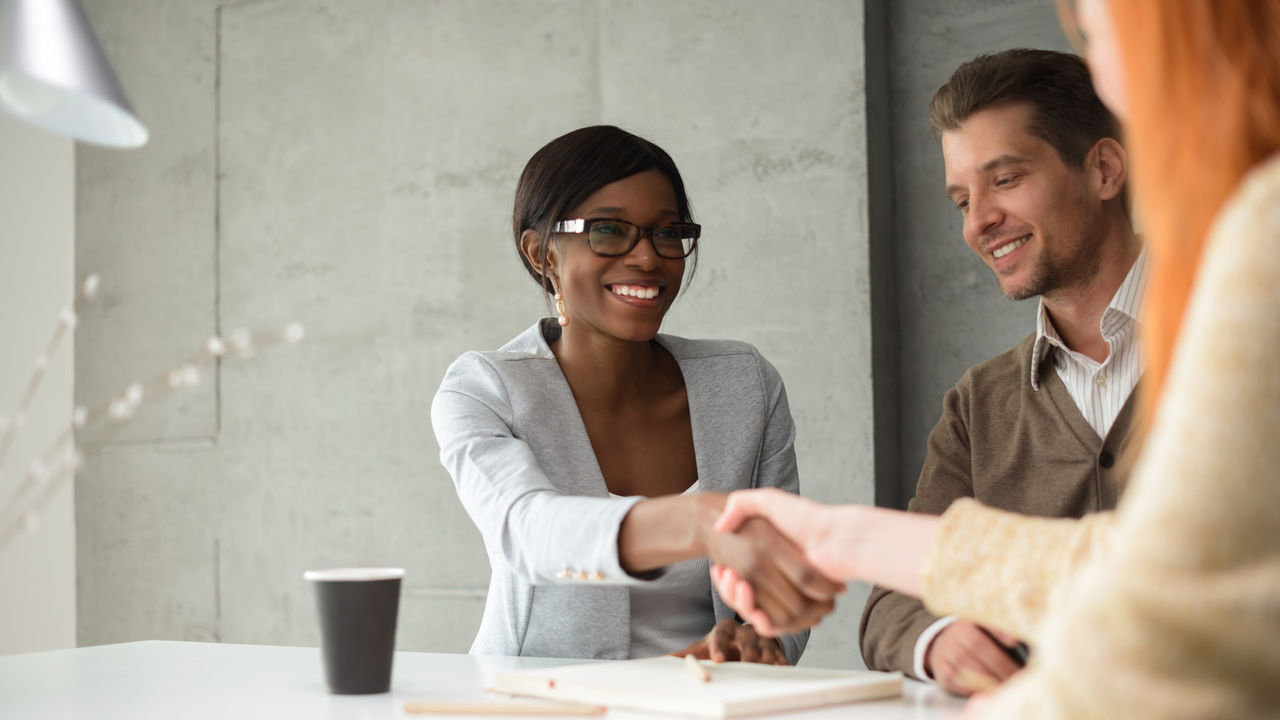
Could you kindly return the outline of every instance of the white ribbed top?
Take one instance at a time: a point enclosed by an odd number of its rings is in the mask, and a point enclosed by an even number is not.
[[[709,559],[695,558],[668,566],[665,573],[658,579],[630,589],[630,658],[640,658],[664,655],[684,648],[703,637],[712,630],[716,621],[712,602]],[[682,495],[692,494],[699,490],[699,482],[695,481]]]

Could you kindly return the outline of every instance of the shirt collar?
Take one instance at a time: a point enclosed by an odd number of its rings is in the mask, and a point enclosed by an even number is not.
[[[1100,331],[1109,342],[1132,324],[1136,324],[1140,318],[1149,268],[1145,246],[1128,272],[1124,280],[1111,299],[1100,320]],[[1053,349],[1064,347],[1060,337],[1053,325],[1042,298],[1040,297],[1036,319],[1036,337],[1031,350],[1030,381],[1032,388],[1038,392],[1040,365]]]
[[[1039,375],[1041,363],[1053,348],[1058,347],[1061,343],[1060,339],[1048,316],[1042,297],[1038,302],[1038,306],[1036,318],[1036,337],[1032,347],[1030,367],[1030,382],[1033,390],[1039,391]]]

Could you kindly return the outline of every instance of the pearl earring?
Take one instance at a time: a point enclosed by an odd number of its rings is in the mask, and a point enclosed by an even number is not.
[[[567,326],[570,321],[566,313],[563,297],[558,287],[553,286],[555,289],[554,298],[556,302],[556,307],[558,314],[557,322],[562,327]]]

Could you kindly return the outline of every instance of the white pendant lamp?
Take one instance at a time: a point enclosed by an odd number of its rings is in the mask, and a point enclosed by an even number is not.
[[[92,144],[123,148],[139,147],[148,140],[148,131],[132,110],[96,38],[83,10],[75,0],[0,0],[0,105],[16,116],[41,127]]]

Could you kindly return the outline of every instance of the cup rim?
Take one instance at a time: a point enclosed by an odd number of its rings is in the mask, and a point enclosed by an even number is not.
[[[314,569],[305,571],[303,575],[304,579],[309,581],[330,582],[345,582],[391,580],[404,578],[405,569],[396,567],[344,567],[342,568]]]

